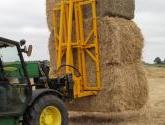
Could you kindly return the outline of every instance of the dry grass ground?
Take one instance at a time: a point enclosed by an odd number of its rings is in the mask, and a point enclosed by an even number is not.
[[[83,113],[77,112],[79,113],[74,112],[70,113],[70,125],[165,125],[165,67],[148,66],[144,66],[146,67],[149,84],[150,90],[150,95],[149,106],[147,106],[146,110],[140,112],[126,112],[121,114],[117,114],[111,113],[112,114],[96,113],[92,113],[94,114],[88,113]]]

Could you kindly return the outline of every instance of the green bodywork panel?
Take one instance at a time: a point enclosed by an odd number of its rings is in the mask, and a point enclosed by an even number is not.
[[[23,75],[23,71],[22,66],[20,62],[13,62],[9,63],[5,63],[4,66],[4,72],[6,73],[4,73],[6,77],[12,78],[16,78],[20,79],[24,77],[22,77]],[[31,78],[36,78],[40,77],[40,75],[39,62],[35,61],[37,62],[26,62],[26,68],[30,79]],[[11,117],[10,118],[10,113],[9,115],[5,116],[7,115],[3,116],[4,115],[0,116],[0,125],[18,125],[18,120],[15,116]],[[0,92],[4,93],[6,93],[2,91],[4,90],[0,91]],[[22,116],[18,116],[16,117],[20,117]],[[21,106],[16,105],[19,107]],[[2,101],[1,99],[0,101]],[[19,112],[21,112],[20,110]]]
[[[4,117],[0,118],[0,125],[17,125],[17,119],[13,117]]]
[[[21,65],[20,62],[13,62],[11,63],[6,63],[4,67],[5,67],[6,71],[5,69],[5,75],[6,73],[7,77],[22,78],[21,76],[23,75],[23,70]],[[32,78],[39,77],[40,75],[39,66],[38,62],[26,62],[26,67],[29,77]]]

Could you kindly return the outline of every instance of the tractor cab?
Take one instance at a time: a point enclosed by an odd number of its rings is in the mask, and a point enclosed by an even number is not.
[[[4,116],[11,117],[15,117],[20,115],[23,114],[27,106],[28,100],[30,100],[31,96],[31,89],[29,80],[25,67],[25,63],[22,54],[23,51],[28,53],[29,54],[31,50],[30,48],[28,52],[26,49],[21,49],[20,43],[3,38],[0,38],[0,118],[1,116],[6,117]],[[18,64],[19,64],[19,67],[13,66],[11,66],[11,63]]]

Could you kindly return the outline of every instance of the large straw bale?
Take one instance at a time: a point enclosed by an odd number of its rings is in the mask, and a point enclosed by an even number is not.
[[[133,63],[138,62],[141,60],[143,45],[144,47],[143,42],[144,40],[140,30],[134,22],[122,18],[104,17],[104,18],[98,21],[99,33],[99,41],[101,49],[101,55],[102,61],[111,64],[129,64]]]
[[[128,19],[132,19],[134,18],[135,4],[135,0],[97,0],[97,16],[100,17],[110,16],[117,17],[122,17]],[[48,26],[51,32],[52,28],[52,18],[53,14],[52,11],[54,7],[55,3],[58,3],[62,0],[46,0],[46,8],[47,20]],[[83,12],[84,18],[91,18],[92,14],[92,11],[91,6],[87,5],[83,7]]]
[[[132,19],[134,18],[135,4],[135,0],[97,0],[97,5],[96,3],[97,7],[96,5],[97,13],[98,17],[103,17],[107,16],[120,17],[128,19]],[[84,9],[83,13],[84,11],[84,17],[86,18],[90,18],[92,14],[91,10],[91,6],[87,5],[85,5],[83,11]]]
[[[133,63],[138,62],[141,60],[143,46],[143,37],[140,30],[134,22],[121,18],[105,17],[102,19],[98,20],[98,23],[99,41],[101,53],[101,60],[104,62],[111,64],[129,64]],[[54,61],[54,53],[55,47],[54,42],[53,33],[52,31],[49,43],[50,49],[50,55],[52,55]],[[84,21],[85,34],[86,38],[87,36],[91,30],[91,21],[92,20],[88,19]],[[74,38],[75,40],[75,35]]]
[[[99,14],[102,17],[109,16],[113,16],[117,17],[115,16],[122,17],[128,19],[132,19],[134,18],[135,4],[135,0],[97,0],[98,5],[97,6]]]
[[[139,62],[135,64],[125,65],[121,66],[117,65],[105,65],[102,69],[103,72],[102,75],[103,88],[101,92],[96,96],[86,97],[79,99],[78,99],[71,103],[67,104],[67,105],[70,110],[77,111],[98,112],[121,112],[129,110],[138,110],[142,108],[146,103],[148,98],[148,89],[146,76],[142,66]]]
[[[144,48],[144,39],[140,29],[138,27],[134,22],[126,19],[114,17],[105,17],[103,18],[98,20],[98,25],[99,43],[100,47],[101,61],[102,63],[113,64],[127,64],[125,65],[130,64],[136,63],[141,61],[143,46]],[[88,36],[91,30],[92,24],[90,19],[86,19],[84,22],[85,36],[86,37]]]

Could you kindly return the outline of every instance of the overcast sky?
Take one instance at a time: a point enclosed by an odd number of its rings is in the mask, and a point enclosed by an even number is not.
[[[28,40],[28,44],[33,44],[34,48],[33,55],[30,59],[41,60],[48,59],[48,50],[47,46],[49,34],[46,23],[45,4],[45,0],[3,0],[0,4],[0,36],[6,37],[17,40],[24,39]],[[165,1],[163,0],[136,0],[136,13],[135,20],[137,23],[141,28],[145,38],[145,45],[143,57],[146,62],[153,62],[154,58],[158,56],[160,56],[163,60],[165,57],[165,44],[163,44],[165,41]]]

